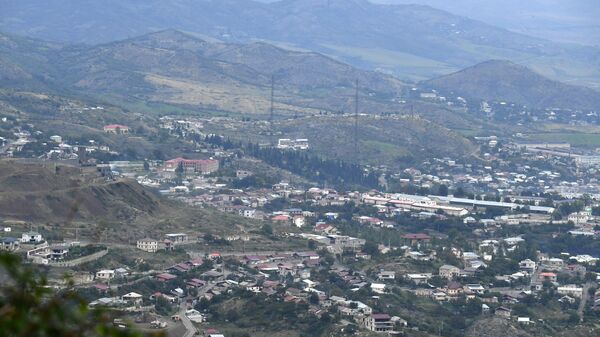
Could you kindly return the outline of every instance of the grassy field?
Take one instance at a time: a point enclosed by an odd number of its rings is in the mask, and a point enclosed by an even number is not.
[[[586,147],[591,148],[600,147],[600,133],[589,133],[567,132],[557,132],[555,133],[541,133],[529,134],[529,139],[533,141],[552,142],[568,142],[573,146],[582,147]]]
[[[392,144],[379,141],[371,140],[365,141],[360,141],[360,148],[364,151],[368,152],[374,155],[389,156],[407,155],[410,152],[405,148]]]
[[[260,88],[253,86],[235,83],[224,84],[216,83],[203,83],[189,80],[169,78],[153,75],[148,75],[145,80],[156,85],[165,90],[158,91],[152,99],[170,104],[180,104],[233,112],[254,115],[259,114],[263,114],[269,111],[270,103],[269,97],[270,93],[269,88]],[[303,114],[318,113],[317,109],[308,108],[293,104],[282,102],[282,99],[290,95],[287,93],[277,92],[278,97],[275,102],[277,110]]]
[[[387,68],[392,67],[405,78],[413,80],[424,80],[432,77],[428,74],[444,75],[455,71],[459,69],[441,62],[407,53],[377,48],[364,48],[344,46],[339,45],[325,44],[324,47],[347,57],[354,57],[368,63],[379,64]]]

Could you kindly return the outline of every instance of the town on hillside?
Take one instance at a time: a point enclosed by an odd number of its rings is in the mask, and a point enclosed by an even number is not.
[[[211,209],[253,227],[223,234],[218,225],[209,231],[199,227],[172,232],[167,226],[131,237],[95,234],[83,229],[66,233],[55,227],[32,221],[3,220],[0,248],[21,255],[26,262],[48,272],[50,284],[59,289],[73,286],[91,307],[109,308],[114,314],[115,327],[167,332],[171,336],[200,334],[206,336],[262,336],[260,330],[335,331],[336,335],[459,335],[468,321],[509,322],[530,331],[551,331],[600,316],[600,190],[598,157],[572,153],[569,144],[520,142],[493,136],[475,138],[480,145],[475,162],[453,157],[433,158],[398,171],[386,166],[350,165],[313,156],[309,139],[278,138],[273,144],[244,143],[211,133],[204,126],[215,121],[169,117],[161,119],[161,130],[195,148],[194,156],[130,160],[93,139],[76,143],[60,135],[42,135],[32,124],[15,133],[17,139],[2,147],[3,156],[26,163],[71,167],[93,173],[102,181],[131,181],[163,198],[192,209]],[[135,137],[135,131],[120,123],[98,127],[110,138]],[[319,177],[301,171],[308,165]],[[65,282],[64,273],[70,275],[73,285]]]

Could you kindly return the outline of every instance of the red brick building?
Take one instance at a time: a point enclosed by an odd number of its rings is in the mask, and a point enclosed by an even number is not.
[[[178,168],[180,164],[183,166],[184,172],[189,173],[196,173],[207,174],[215,172],[219,169],[219,160],[207,159],[197,160],[185,159],[180,157],[165,162],[165,171],[174,171]]]

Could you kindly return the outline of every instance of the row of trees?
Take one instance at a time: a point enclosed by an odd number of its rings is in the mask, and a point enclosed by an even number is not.
[[[223,148],[226,150],[239,149],[243,150],[246,154],[259,159],[270,165],[284,169],[311,180],[322,182],[326,182],[340,188],[349,188],[360,187],[375,188],[379,187],[378,175],[372,172],[368,173],[360,165],[348,163],[340,160],[332,159],[325,159],[315,155],[304,152],[289,151],[285,151],[271,147],[265,148],[253,143],[244,144],[239,142],[235,142],[217,135],[212,135],[205,137],[204,141]]]

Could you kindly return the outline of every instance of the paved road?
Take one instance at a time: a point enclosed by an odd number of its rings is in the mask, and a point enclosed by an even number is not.
[[[260,256],[265,255],[288,254],[293,254],[299,251],[254,251],[252,252],[219,252],[221,256],[227,256],[242,257],[248,255],[256,255]],[[209,254],[213,252],[190,251],[187,253],[193,258],[202,258]]]
[[[580,302],[578,310],[578,314],[580,319],[580,322],[583,322],[584,316],[584,312],[587,302],[588,298],[590,297],[588,292],[590,288],[595,284],[589,280],[584,286],[583,289],[582,298]]]
[[[197,331],[193,324],[188,318],[185,314],[187,309],[187,302],[186,304],[184,300],[180,305],[179,317],[181,318],[181,321],[186,329],[186,331],[183,337],[191,337],[195,335]]]
[[[186,329],[185,334],[181,337],[191,337],[195,335],[197,331],[192,322],[188,318],[185,314],[187,310],[187,300],[183,300],[180,305],[180,310],[178,314],[180,317],[183,324]],[[212,282],[207,284],[203,287],[198,290],[198,298],[201,297],[215,286],[216,282]],[[229,273],[229,272],[225,270],[224,275],[222,279],[225,279]]]

